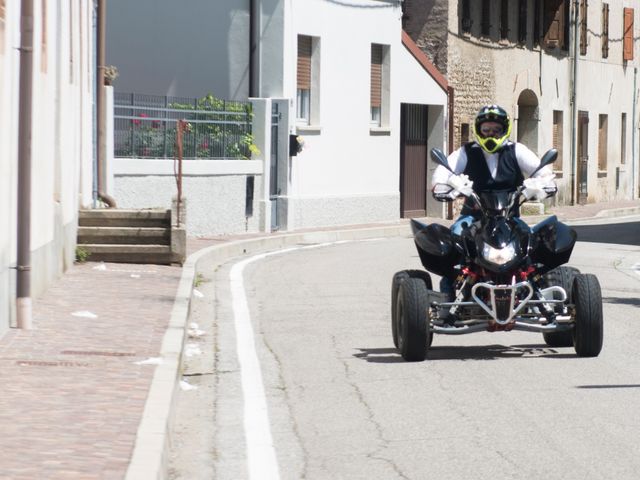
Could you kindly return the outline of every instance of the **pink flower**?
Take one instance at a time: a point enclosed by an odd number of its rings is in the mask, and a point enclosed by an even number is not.
[[[152,128],[156,129],[160,127],[161,126],[161,122],[158,120],[153,120],[152,123]]]

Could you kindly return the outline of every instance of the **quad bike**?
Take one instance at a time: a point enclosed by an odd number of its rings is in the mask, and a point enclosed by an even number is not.
[[[447,227],[437,224],[426,224],[412,219],[411,224],[415,242],[422,264],[426,270],[403,270],[394,275],[392,285],[392,331],[394,343],[406,361],[424,361],[435,334],[457,335],[483,331],[492,332],[518,330],[541,332],[547,345],[554,347],[573,346],[579,357],[594,357],[599,355],[603,341],[603,320],[601,290],[598,280],[594,275],[581,273],[578,269],[564,265],[569,261],[577,236],[575,231],[552,216],[530,228],[516,217],[524,200],[522,194],[524,187],[518,187],[512,192],[495,192],[473,193],[468,197],[478,208],[478,220],[463,230],[461,235],[454,235]],[[429,272],[454,279],[454,295],[434,291]],[[552,149],[542,157],[539,169],[555,161],[558,152]],[[449,169],[445,154],[434,148],[430,154],[435,161]],[[433,195],[440,201],[451,201],[446,192]]]

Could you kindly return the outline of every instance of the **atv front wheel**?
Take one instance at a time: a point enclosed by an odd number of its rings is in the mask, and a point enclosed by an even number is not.
[[[596,276],[591,274],[577,274],[574,279],[572,293],[572,297],[575,307],[575,324],[573,332],[574,349],[579,357],[594,357],[598,356],[602,348],[603,340],[603,315],[601,291],[600,285]]]
[[[396,311],[397,319],[397,332],[398,348],[403,358],[407,361],[421,361],[425,360],[431,335],[427,313],[429,305],[429,291],[425,281],[420,278],[410,277],[403,280],[399,286]]]
[[[391,299],[391,317],[392,319],[391,324],[393,341],[396,348],[398,348],[398,337],[397,314],[397,305],[398,291],[401,283],[408,278],[418,278],[423,280],[428,289],[432,289],[432,280],[428,272],[420,270],[403,270],[394,274],[392,282]]]

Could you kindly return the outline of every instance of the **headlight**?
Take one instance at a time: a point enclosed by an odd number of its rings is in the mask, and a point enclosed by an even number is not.
[[[482,251],[482,256],[488,261],[495,264],[499,265],[503,265],[509,262],[514,258],[516,253],[514,244],[510,242],[510,244],[501,249],[494,248],[485,243]]]

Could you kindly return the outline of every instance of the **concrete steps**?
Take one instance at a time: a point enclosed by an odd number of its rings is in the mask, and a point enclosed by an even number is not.
[[[183,263],[185,257],[186,233],[184,228],[171,227],[171,210],[149,209],[140,210],[122,209],[96,209],[79,211],[78,245],[88,256],[88,261],[98,261],[128,263],[159,264]]]

